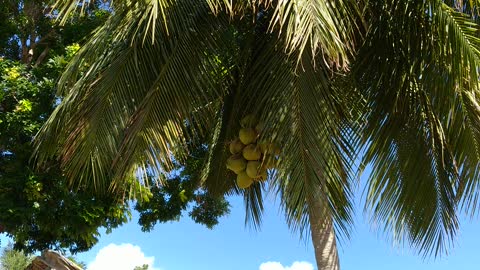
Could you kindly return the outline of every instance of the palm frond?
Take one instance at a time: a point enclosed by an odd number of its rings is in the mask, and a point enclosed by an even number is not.
[[[425,256],[432,254],[438,255],[446,253],[453,240],[458,228],[457,211],[458,199],[470,201],[470,195],[459,192],[462,185],[475,186],[477,166],[478,155],[475,148],[466,146],[478,144],[475,122],[465,125],[464,119],[471,118],[474,122],[479,110],[465,96],[474,96],[478,89],[479,41],[476,34],[480,28],[467,15],[456,12],[442,1],[410,2],[384,1],[380,3],[372,3],[371,27],[354,69],[361,91],[366,98],[368,110],[364,132],[364,142],[367,147],[364,162],[372,164],[372,173],[369,179],[369,189],[367,205],[375,222],[384,222],[386,231],[392,232],[394,241],[408,242]]]
[[[225,182],[230,177],[224,172],[225,160],[229,155],[225,142],[234,138],[239,129],[238,122],[246,114],[252,113],[260,117],[265,124],[265,129],[258,140],[281,145],[283,149],[277,164],[278,169],[270,172],[269,186],[280,193],[288,222],[292,228],[298,229],[303,233],[307,234],[309,212],[305,205],[308,197],[325,201],[324,205],[328,205],[328,215],[334,220],[340,236],[348,236],[351,222],[351,167],[355,146],[352,130],[345,124],[349,114],[349,109],[339,92],[332,87],[329,69],[322,60],[316,64],[311,60],[313,56],[306,52],[301,66],[297,69],[297,56],[289,56],[277,42],[275,37],[278,33],[270,34],[266,27],[262,28],[261,21],[257,21],[257,30],[252,37],[246,39],[253,43],[246,46],[250,50],[240,53],[244,57],[236,64],[241,67],[235,85],[236,96],[225,97],[223,120],[217,124],[219,128],[211,145],[218,147],[212,149],[209,167],[213,174],[205,184],[211,188],[226,186]],[[261,187],[257,185],[243,192],[247,208],[247,220],[252,221],[255,227],[261,220]],[[312,194],[310,187],[318,186],[323,192]]]
[[[300,55],[298,61],[307,47],[311,51],[307,54],[313,56],[320,55],[321,61],[325,61],[327,65],[337,68],[347,68],[351,56],[354,49],[354,42],[356,33],[364,26],[358,25],[361,20],[360,12],[358,6],[361,2],[338,0],[319,1],[311,0],[285,0],[277,1],[264,0],[260,1],[266,8],[266,12],[274,12],[271,17],[270,28],[284,34],[285,39],[286,51],[290,54],[294,53]]]
[[[259,182],[255,182],[251,187],[243,192],[244,202],[246,211],[245,220],[245,225],[251,225],[254,229],[258,229],[262,223],[263,209],[264,211],[263,202],[263,183]]]
[[[60,23],[63,24],[67,21],[70,14],[79,10],[80,8],[80,13],[83,14],[86,6],[92,1],[82,0],[57,0],[52,7],[52,10],[57,10],[58,14],[58,18],[60,18]],[[96,0],[93,0],[92,4],[93,2]]]
[[[478,76],[477,65],[480,58],[480,38],[477,36],[480,30],[480,26],[472,20],[470,16],[456,11],[441,1],[432,1],[430,8],[434,12],[432,18],[432,29],[435,35],[441,43],[436,45],[436,52],[439,54],[438,59],[444,59],[449,62],[444,62],[444,64],[449,64],[451,75],[458,80],[465,79],[470,83],[472,88],[477,88]]]
[[[367,198],[368,202],[367,207],[373,210],[373,224],[384,221],[386,230],[392,233],[395,241],[401,242],[406,240],[426,255],[433,251],[437,255],[447,251],[458,228],[458,221],[456,217],[456,210],[455,193],[453,188],[456,177],[456,172],[449,154],[445,155],[445,139],[441,125],[431,109],[428,98],[414,85],[410,89],[418,102],[413,104],[410,111],[401,113],[410,116],[408,120],[395,117],[387,117],[382,125],[382,130],[374,131],[380,135],[371,142],[366,159],[373,162]]]
[[[48,158],[45,154],[57,151],[55,137],[61,138],[60,154],[62,166],[74,182],[90,171],[95,183],[102,183],[102,178],[113,177],[120,180],[135,167],[146,161],[149,167],[157,168],[158,173],[162,172],[161,165],[170,163],[174,149],[183,149],[184,143],[193,137],[186,123],[196,123],[195,130],[209,129],[216,110],[209,105],[224,94],[218,83],[219,77],[214,74],[219,71],[219,66],[214,57],[214,50],[221,47],[221,35],[215,33],[224,26],[225,21],[211,15],[207,5],[193,4],[189,1],[179,1],[167,10],[171,18],[168,22],[176,27],[168,27],[169,32],[162,26],[166,21],[157,17],[155,33],[151,33],[151,26],[143,16],[156,6],[146,5],[136,5],[111,17],[108,23],[96,32],[94,36],[69,66],[61,81],[60,91],[66,96],[39,135],[38,153]],[[78,68],[93,63],[79,80]],[[154,43],[143,43],[144,35],[155,36]],[[186,153],[186,149],[178,151],[179,158]]]
[[[474,22],[472,16],[457,11],[445,4],[436,2],[437,14],[435,24],[438,28],[434,31],[445,46],[437,45],[436,51],[441,52],[434,56],[438,59],[444,59],[437,64],[448,67],[441,71],[437,68],[427,70],[424,83],[430,89],[437,89],[438,96],[435,100],[434,107],[440,117],[445,130],[450,131],[446,136],[448,145],[458,173],[457,192],[456,196],[468,212],[475,214],[478,207],[478,189],[472,188],[479,185],[478,163],[480,155],[477,148],[479,135],[477,126],[479,109],[476,105],[478,101],[479,84],[478,77],[478,66],[480,62],[480,39],[478,35],[480,31],[480,25]],[[435,76],[442,76],[450,91],[444,91],[438,86],[434,85],[434,82],[441,83]]]
[[[303,233],[307,233],[309,212],[306,206],[307,198],[324,201],[324,205],[328,205],[328,216],[333,219],[339,235],[348,236],[351,219],[351,166],[353,158],[354,141],[351,130],[343,129],[342,123],[347,119],[345,104],[339,99],[335,100],[333,97],[339,98],[331,84],[327,66],[313,63],[311,55],[305,54],[300,70],[296,70],[296,57],[282,56],[282,49],[272,44],[268,44],[253,57],[255,59],[246,76],[246,83],[243,97],[246,111],[258,112],[265,123],[264,131],[260,139],[280,145],[282,149],[279,159],[276,163],[277,169],[270,181],[271,185],[280,195],[288,224]],[[313,192],[311,187],[318,187],[322,192]]]
[[[478,103],[478,99],[475,95],[477,91],[473,93],[461,89],[456,97],[455,104],[458,110],[452,112],[446,120],[445,126],[447,133],[448,142],[453,156],[458,168],[458,183],[456,187],[456,195],[459,206],[472,216],[478,213],[479,201],[479,193],[480,183],[478,180],[479,176],[480,138],[480,107]]]

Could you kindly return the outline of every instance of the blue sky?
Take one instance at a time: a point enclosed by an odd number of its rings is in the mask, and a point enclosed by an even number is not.
[[[310,241],[300,240],[298,235],[289,230],[273,199],[267,199],[267,204],[264,221],[260,232],[244,227],[244,214],[243,201],[238,196],[230,199],[233,207],[230,215],[222,219],[220,224],[212,231],[194,223],[187,217],[178,222],[156,225],[154,232],[142,233],[134,218],[132,222],[108,235],[103,236],[99,244],[89,252],[79,255],[80,259],[86,262],[92,262],[99,251],[111,244],[119,245],[128,243],[139,247],[146,257],[154,257],[153,267],[163,270],[181,270],[185,269],[206,270],[248,270],[311,270],[305,264],[287,268],[296,262],[307,262],[314,265],[314,256]],[[478,259],[480,235],[478,231],[479,220],[463,220],[460,234],[450,256],[433,260],[424,261],[407,248],[401,249],[395,248],[386,240],[384,235],[373,232],[363,216],[359,202],[356,217],[356,224],[352,239],[340,247],[341,268],[345,270],[356,269],[388,269],[392,270],[401,269],[444,270],[479,269]],[[278,262],[279,264],[268,264],[266,268],[267,262]],[[280,263],[284,268],[279,268]]]
[[[244,214],[243,201],[238,197],[231,197],[232,208],[229,216],[222,218],[220,223],[215,229],[210,230],[193,222],[187,217],[178,222],[157,225],[151,233],[142,233],[136,222],[136,215],[127,225],[115,230],[110,234],[102,234],[100,241],[91,251],[77,255],[79,259],[89,264],[89,270],[111,269],[122,270],[133,270],[132,265],[139,265],[145,263],[152,265],[154,270],[297,270],[314,270],[314,256],[310,241],[300,240],[298,234],[291,232],[285,223],[283,217],[273,199],[267,198],[264,222],[259,232],[244,226]],[[372,232],[363,215],[359,203],[357,208],[356,223],[352,239],[340,246],[340,256],[342,269],[394,270],[400,269],[445,270],[479,269],[478,257],[480,250],[480,238],[478,217],[474,220],[462,220],[460,233],[449,256],[435,260],[431,259],[424,261],[407,248],[401,249],[395,248],[386,240],[384,235]],[[105,263],[117,263],[118,266],[106,268]],[[3,236],[2,245],[6,244]]]

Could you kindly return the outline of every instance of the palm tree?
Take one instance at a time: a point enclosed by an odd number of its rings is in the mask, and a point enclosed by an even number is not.
[[[125,185],[127,176],[154,173],[160,177],[174,159],[179,160],[188,155],[189,146],[198,142],[199,134],[209,134],[209,156],[202,175],[202,185],[212,193],[236,192],[244,196],[247,209],[246,221],[261,224],[262,192],[272,190],[280,195],[288,224],[303,234],[311,234],[319,269],[339,269],[336,241],[349,238],[352,224],[352,190],[356,183],[354,163],[361,153],[362,167],[371,163],[373,170],[368,183],[367,207],[374,221],[383,223],[395,241],[406,241],[424,255],[445,254],[458,228],[457,212],[462,209],[474,214],[478,205],[478,162],[480,158],[480,107],[478,103],[478,73],[480,41],[477,37],[477,1],[466,2],[433,0],[417,1],[282,0],[238,1],[216,0],[126,0],[115,2],[113,14],[82,48],[60,80],[59,91],[62,101],[37,137],[37,160],[40,165],[47,159],[58,158],[72,185],[92,185],[101,191]],[[229,154],[225,144],[239,132],[239,119],[248,114],[255,114],[266,124],[260,139],[283,146],[267,185],[257,183],[245,190],[238,189],[224,165]],[[58,8],[63,15],[76,7],[78,0],[58,0]]]

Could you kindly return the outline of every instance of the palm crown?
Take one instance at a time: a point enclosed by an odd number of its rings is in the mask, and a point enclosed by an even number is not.
[[[478,206],[478,172],[480,133],[480,108],[478,101],[479,27],[477,23],[477,1],[395,1],[304,0],[256,1],[127,0],[114,2],[112,17],[99,28],[69,65],[59,84],[59,95],[64,98],[37,137],[37,158],[40,165],[46,159],[57,157],[73,185],[92,185],[101,190],[123,185],[126,176],[153,173],[160,177],[172,160],[185,158],[192,142],[209,144],[209,153],[201,182],[211,193],[239,192],[246,198],[247,217],[258,224],[261,220],[262,192],[266,187],[280,194],[288,223],[301,231],[310,226],[316,250],[319,268],[337,269],[334,232],[337,238],[348,238],[352,221],[352,189],[355,184],[355,161],[360,154],[362,167],[370,163],[373,169],[368,182],[367,206],[374,221],[383,222],[396,241],[407,241],[425,255],[445,253],[458,228],[457,214],[460,207],[473,214]],[[226,143],[237,135],[241,117],[253,113],[266,124],[260,139],[283,147],[267,185],[257,183],[245,190],[238,189],[224,165],[229,155]],[[60,12],[67,13],[77,5],[77,0],[58,1]],[[205,133],[209,139],[207,143],[199,140]]]

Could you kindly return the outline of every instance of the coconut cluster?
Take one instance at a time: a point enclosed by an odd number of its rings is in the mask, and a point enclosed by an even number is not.
[[[263,129],[263,123],[259,123],[253,115],[248,115],[240,121],[241,127],[238,137],[231,141],[229,145],[229,149],[232,156],[229,157],[226,163],[227,168],[237,174],[237,186],[244,189],[250,187],[254,181],[265,181],[268,175],[267,170],[272,168],[275,155],[278,155],[278,150],[270,144],[256,142]]]

